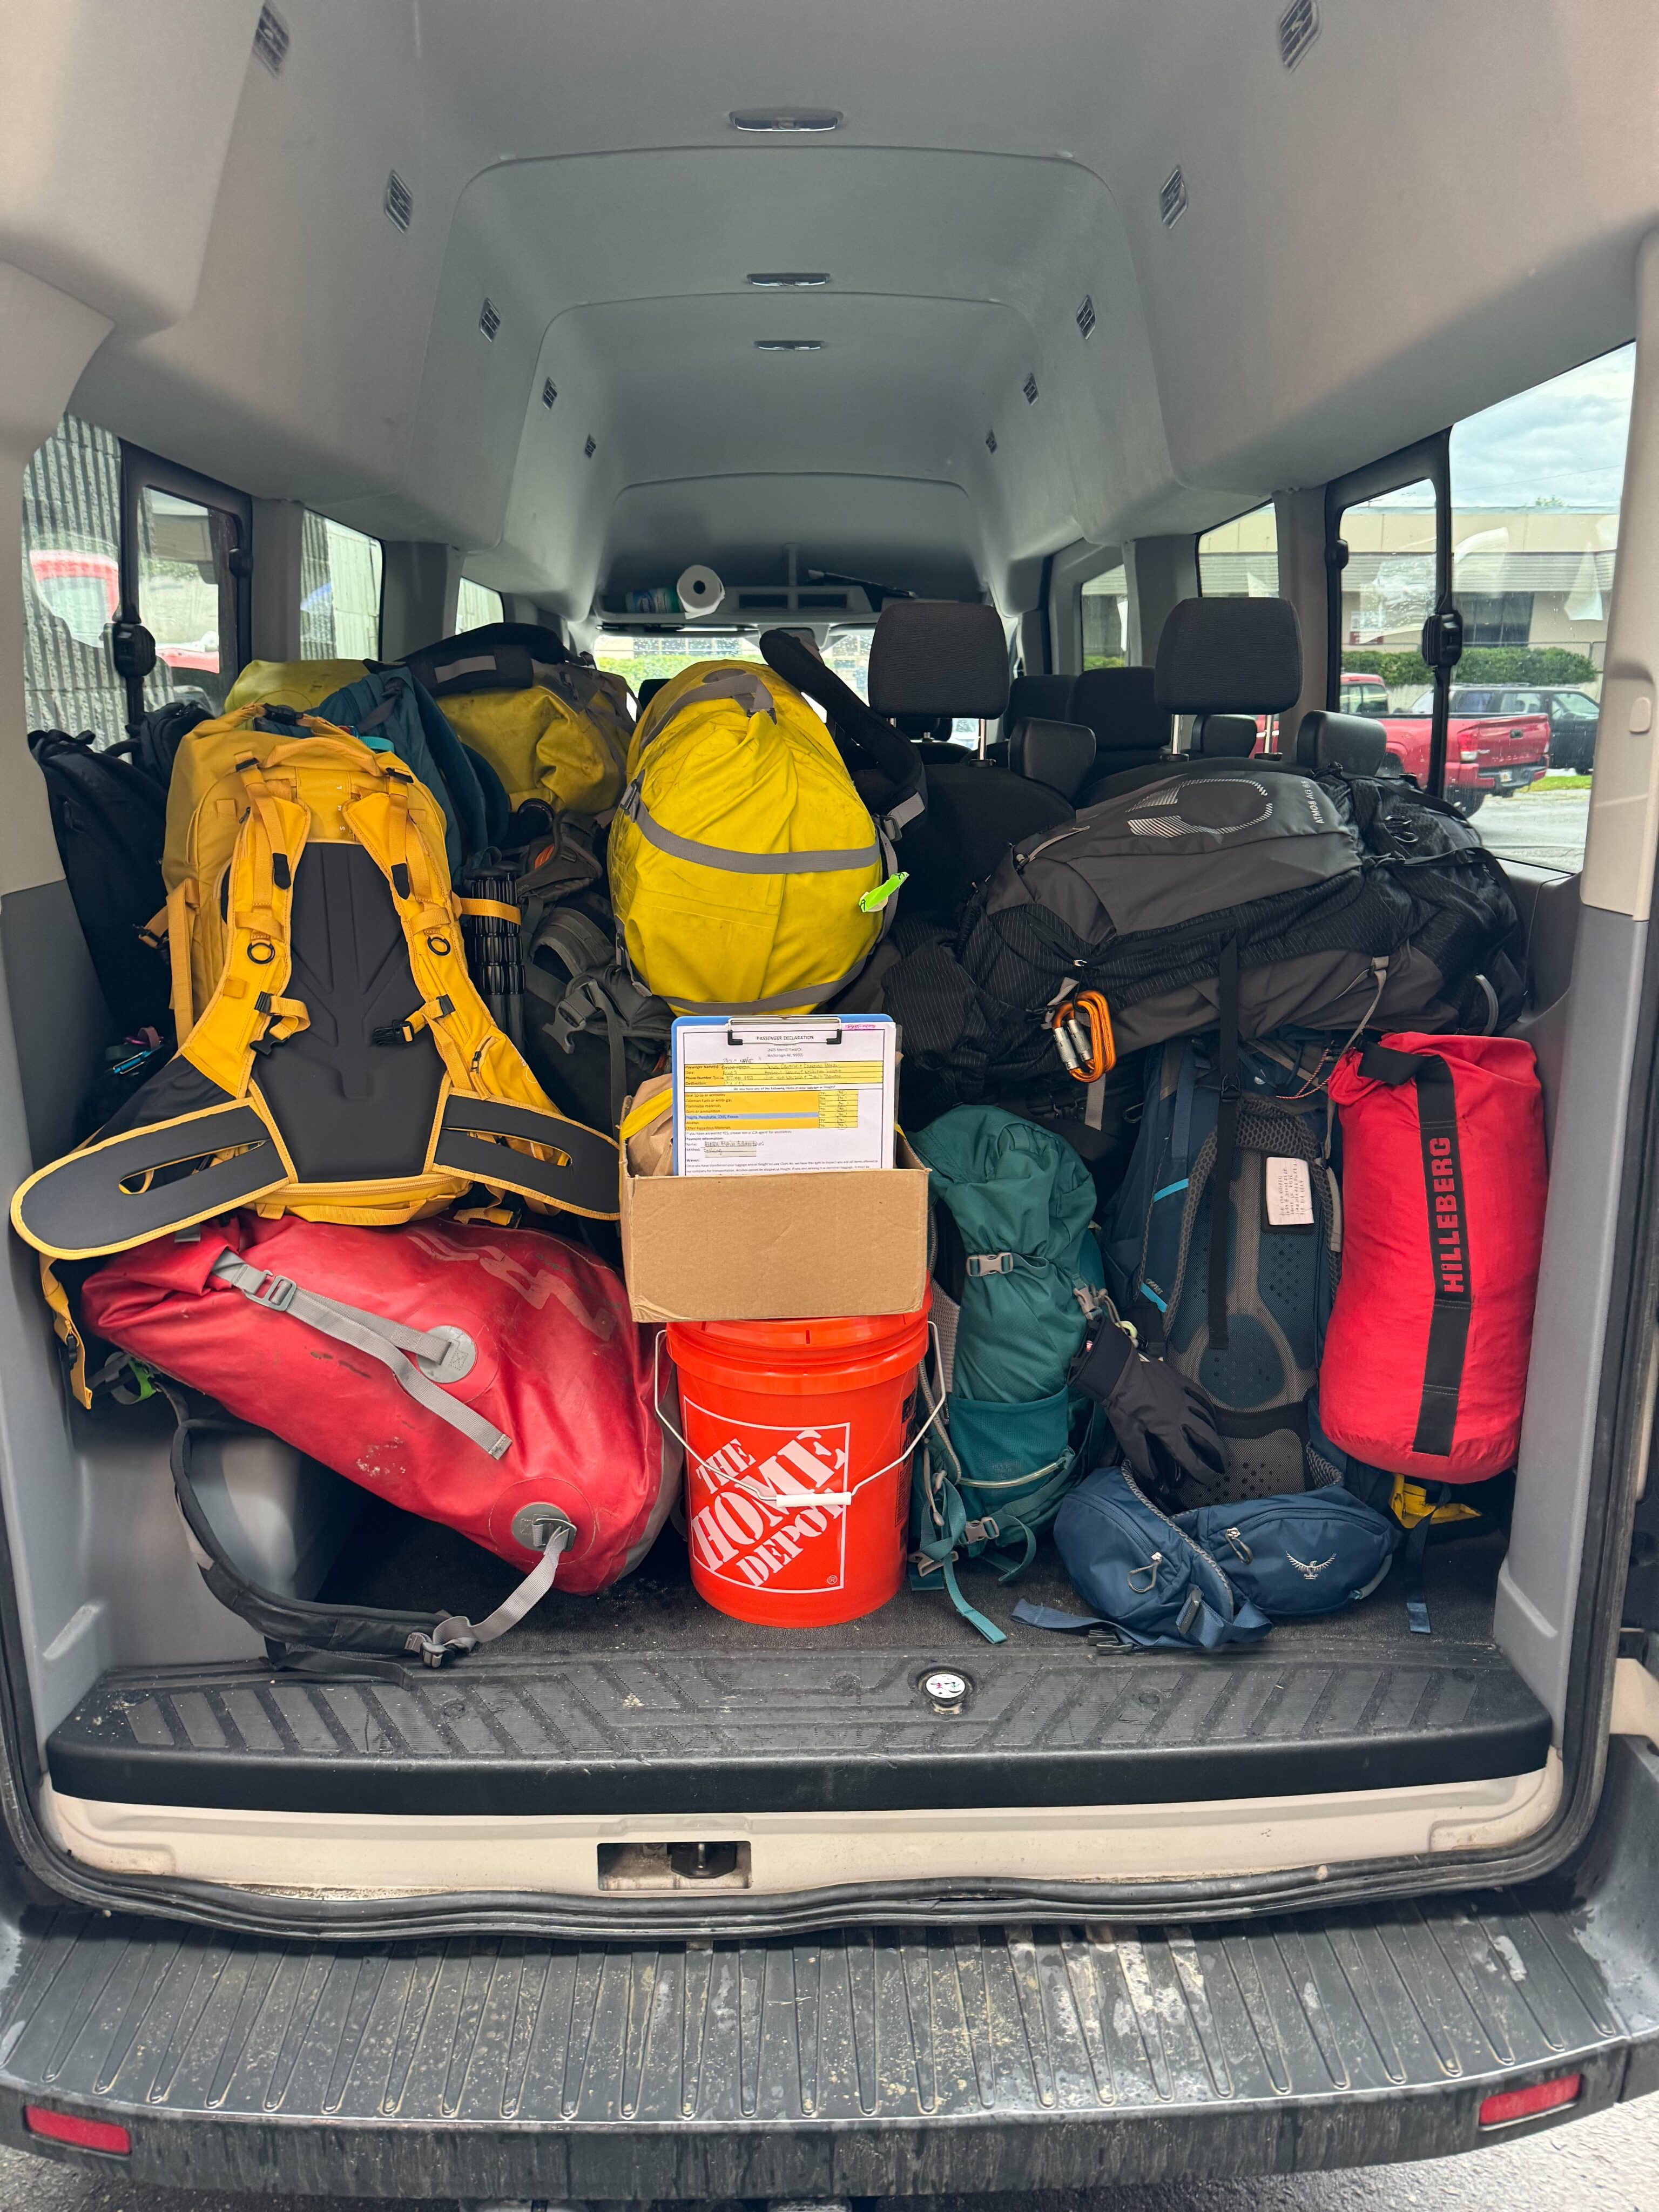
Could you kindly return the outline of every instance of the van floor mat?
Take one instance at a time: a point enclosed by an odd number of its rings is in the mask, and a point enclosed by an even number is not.
[[[50,1737],[49,1771],[59,1791],[107,1802],[318,1812],[588,1814],[925,1809],[1162,1802],[1414,1786],[1524,1775],[1544,1765],[1551,1735],[1547,1713],[1486,1636],[1449,1633],[1449,1606],[1431,1639],[1408,1634],[1402,1604],[1376,1600],[1347,1617],[1279,1628],[1260,1647],[1218,1654],[1147,1652],[1019,1628],[999,1648],[978,1641],[941,1596],[906,1594],[850,1635],[746,1629],[739,1641],[702,1643],[669,1633],[677,1609],[640,1591],[641,1610],[572,1599],[563,1620],[592,1607],[586,1634],[549,1637],[438,1672],[411,1666],[403,1681],[277,1674],[247,1662],[125,1671],[105,1675]],[[968,1678],[961,1711],[940,1713],[921,1683],[941,1663]],[[1034,1594],[1076,1607],[1066,1590],[1038,1579]]]
[[[135,1917],[28,1911],[5,1929],[0,2033],[0,2141],[52,2151],[24,2131],[24,2104],[93,2115],[131,2131],[119,2181],[216,2192],[317,2192],[385,2199],[726,2200],[1085,2189],[1185,2175],[1292,2172],[1472,2150],[1482,2100],[1513,2084],[1580,2075],[1572,2116],[1611,2106],[1644,2062],[1645,1979],[1613,2002],[1579,1917],[1534,1898],[1498,1895],[1240,1925],[878,1928],[757,1941],[546,1942],[501,1934],[340,1946],[231,1934]]]

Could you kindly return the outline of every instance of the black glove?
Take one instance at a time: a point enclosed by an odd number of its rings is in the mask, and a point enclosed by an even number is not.
[[[1179,1508],[1217,1498],[1226,1475],[1226,1455],[1209,1403],[1197,1386],[1163,1361],[1141,1353],[1127,1329],[1103,1316],[1096,1336],[1073,1363],[1071,1384],[1103,1406],[1128,1468],[1149,1488]]]

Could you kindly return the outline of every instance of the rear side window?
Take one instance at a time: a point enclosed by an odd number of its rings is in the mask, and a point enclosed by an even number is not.
[[[1493,687],[1462,690],[1462,712],[1535,718],[1522,742],[1497,729],[1449,748],[1448,790],[1460,772],[1484,842],[1503,857],[1571,872],[1582,864],[1620,521],[1635,350],[1625,346],[1457,424],[1449,439],[1455,597],[1465,620],[1465,650],[1459,675]],[[1584,699],[1584,712],[1556,717],[1545,738],[1546,687],[1571,687]]]
[[[308,510],[303,518],[301,559],[301,653],[305,659],[366,659],[379,656],[383,550],[378,540]]]
[[[458,634],[502,621],[504,616],[503,601],[498,592],[463,578],[459,587],[456,623]]]
[[[27,729],[58,727],[76,735],[89,730],[107,744],[121,738],[126,717],[125,693],[110,661],[106,634],[119,605],[120,459],[118,442],[110,433],[68,416],[29,462],[24,476],[21,523],[24,704]]]
[[[1272,597],[1279,595],[1279,564],[1276,538],[1276,508],[1270,501],[1199,537],[1197,551],[1200,591],[1204,597],[1237,596]]]
[[[1086,580],[1081,587],[1083,669],[1123,666],[1127,657],[1127,605],[1128,598],[1126,568],[1121,563]]]

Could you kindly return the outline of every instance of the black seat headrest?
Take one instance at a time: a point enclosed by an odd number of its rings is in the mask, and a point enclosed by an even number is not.
[[[1319,710],[1304,714],[1297,728],[1295,758],[1297,767],[1313,773],[1333,768],[1352,776],[1373,777],[1382,769],[1388,746],[1388,729],[1382,722],[1365,717]]]
[[[882,715],[998,719],[1005,714],[1009,696],[1008,647],[1001,618],[994,608],[984,604],[913,600],[890,602],[884,607],[873,631],[868,664],[867,690],[870,707]]]
[[[636,696],[640,710],[643,710],[671,679],[663,676],[644,679],[637,687]]]
[[[1243,758],[1254,754],[1260,733],[1255,716],[1237,714],[1209,714],[1196,719],[1192,730],[1189,750],[1194,755],[1207,758],[1226,757]]]
[[[1159,641],[1153,685],[1158,707],[1167,714],[1276,713],[1293,706],[1302,689],[1302,657],[1299,627],[1294,606],[1280,598],[1228,598],[1183,599],[1169,614]]]
[[[1010,732],[1018,722],[1027,720],[1070,720],[1072,696],[1076,678],[1071,674],[1023,674],[1012,679],[1004,720]]]
[[[1100,755],[1142,754],[1150,759],[1168,748],[1170,732],[1169,715],[1158,707],[1154,696],[1153,671],[1141,666],[1087,670],[1074,680],[1068,719],[1093,729]]]
[[[1016,775],[1046,786],[1070,801],[1092,773],[1097,756],[1094,732],[1086,726],[1052,719],[1029,716],[1012,726],[1009,744],[1009,767]]]

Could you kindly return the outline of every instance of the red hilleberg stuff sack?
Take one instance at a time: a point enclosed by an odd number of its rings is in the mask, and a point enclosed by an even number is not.
[[[547,1233],[442,1220],[374,1228],[241,1215],[208,1224],[194,1243],[161,1239],[120,1255],[87,1279],[81,1296],[87,1325],[113,1345],[405,1510],[453,1528],[528,1572],[487,1621],[307,1604],[256,1589],[226,1557],[197,1500],[189,1468],[194,1447],[227,1425],[167,1390],[181,1421],[173,1448],[173,1478],[210,1589],[287,1651],[413,1654],[433,1665],[503,1633],[551,1588],[592,1593],[629,1571],[655,1537],[678,1491],[681,1457],[654,1412],[651,1335],[634,1324],[621,1279],[588,1254]]]
[[[1319,1419],[1334,1443],[1391,1473],[1452,1483],[1480,1480],[1513,1467],[1518,1448],[1542,1237],[1547,1182],[1541,1095],[1532,1048],[1514,1038],[1402,1033],[1343,1056],[1328,1085],[1341,1117],[1343,1228],[1342,1272],[1326,1335],[1319,1380]]]

